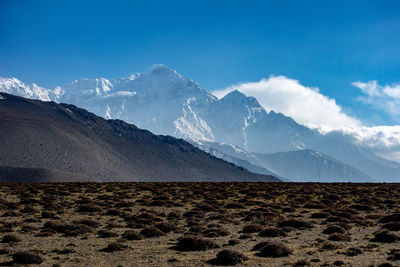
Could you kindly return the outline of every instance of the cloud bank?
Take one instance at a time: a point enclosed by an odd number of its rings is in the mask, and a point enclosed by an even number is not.
[[[284,114],[291,117],[299,123],[313,127],[321,127],[325,129],[336,129],[346,127],[357,127],[361,125],[360,121],[344,113],[339,105],[337,105],[335,100],[320,93],[318,88],[303,86],[296,80],[291,79],[284,76],[271,76],[267,79],[263,79],[258,82],[250,82],[233,85],[222,90],[218,90],[213,92],[219,98],[236,89],[240,91],[246,95],[255,97],[264,108],[268,111],[273,110]]]
[[[342,132],[351,136],[356,139],[356,143],[369,148],[374,152],[379,155],[390,160],[394,160],[400,162],[400,125],[396,126],[379,126],[367,127],[363,126],[358,128],[353,128],[341,129]]]
[[[359,97],[358,100],[364,103],[372,106],[376,109],[384,112],[394,117],[400,115],[400,84],[387,85],[383,86],[378,84],[379,83],[375,80],[364,83],[359,81],[351,83],[352,85],[360,89],[364,95]]]

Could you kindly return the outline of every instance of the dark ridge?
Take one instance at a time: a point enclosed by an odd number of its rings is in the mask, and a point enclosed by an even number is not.
[[[12,181],[15,182],[54,182],[58,181],[83,182],[88,182],[93,180],[81,174],[77,174],[55,170],[40,168],[28,168],[22,167],[4,166],[0,166],[0,182]]]
[[[255,174],[243,168],[214,157],[183,140],[168,136],[156,135],[120,120],[106,120],[74,105],[62,104],[33,100],[2,93],[5,97],[0,103],[0,177],[0,181],[115,181],[215,181],[219,182],[234,181],[280,181],[277,177]]]

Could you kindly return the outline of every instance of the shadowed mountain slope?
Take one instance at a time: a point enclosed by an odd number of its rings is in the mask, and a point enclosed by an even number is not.
[[[272,176],[255,174],[210,155],[196,148],[182,139],[178,139],[168,136],[158,136],[119,120],[106,120],[76,106],[28,99],[2,93],[0,103],[0,174],[10,180],[10,169],[17,168],[16,174],[23,172],[25,177],[31,171],[36,178],[38,173],[45,173],[46,181],[55,181],[64,180],[89,179],[95,181],[280,181]]]

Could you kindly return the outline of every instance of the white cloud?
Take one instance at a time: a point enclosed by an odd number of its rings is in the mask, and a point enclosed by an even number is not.
[[[342,129],[343,132],[352,135],[357,141],[359,143],[374,149],[376,151],[381,151],[389,149],[397,149],[400,153],[400,125],[396,126],[379,126],[367,127],[363,126],[361,127],[347,128]]]
[[[263,79],[258,82],[248,82],[235,85],[219,90],[212,92],[219,98],[236,89],[240,91],[246,95],[255,97],[264,108],[268,111],[273,110],[284,114],[291,117],[300,123],[308,126],[324,128],[335,129],[352,126],[357,127],[362,124],[357,119],[345,114],[335,100],[320,93],[318,88],[303,86],[296,80],[291,79],[284,76],[271,76],[267,79]]]
[[[377,155],[381,157],[391,161],[395,161],[399,163],[400,163],[400,151],[385,151],[383,152],[375,152]]]
[[[356,142],[364,146],[368,147],[374,152],[380,156],[387,159],[396,161],[400,163],[400,125],[398,126],[385,126],[363,127],[359,128],[354,131],[349,133],[355,137],[357,141]]]
[[[352,85],[359,88],[363,93],[368,95],[371,96],[378,96],[380,93],[378,89],[378,85],[376,80],[372,81],[370,81],[366,83],[360,82],[361,81],[353,82]]]
[[[351,84],[359,89],[365,94],[357,99],[366,104],[373,106],[375,109],[380,110],[392,116],[396,116],[400,115],[400,84],[387,85],[383,86],[379,85],[377,81],[373,80],[366,83],[358,81]]]

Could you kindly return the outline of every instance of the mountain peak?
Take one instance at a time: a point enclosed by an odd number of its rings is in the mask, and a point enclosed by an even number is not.
[[[236,89],[226,95],[220,100],[223,102],[229,102],[235,104],[239,103],[243,103],[253,107],[261,107],[261,106],[256,99],[257,98],[247,96],[238,90]]]
[[[0,92],[4,92],[10,94],[12,94],[25,97],[27,98],[38,99],[45,101],[50,101],[51,99],[49,95],[49,90],[48,90],[44,88],[40,87],[34,83],[30,84],[26,84],[16,78],[0,78]]]
[[[19,79],[15,78],[6,78],[0,77],[0,86],[5,87],[9,87],[13,85],[18,85],[23,84]]]
[[[236,89],[232,91],[225,96],[226,97],[242,98],[243,99],[247,98],[247,96],[238,90]]]
[[[151,71],[151,73],[156,74],[171,74],[180,75],[174,70],[173,70],[162,64],[158,64],[154,65]]]

